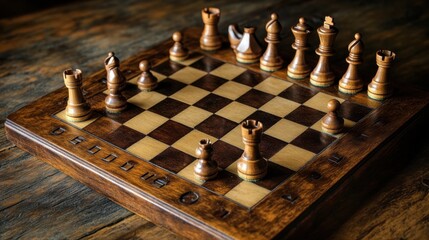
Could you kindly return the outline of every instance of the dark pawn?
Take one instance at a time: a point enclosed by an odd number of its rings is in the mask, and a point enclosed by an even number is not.
[[[201,12],[202,18],[204,24],[204,28],[200,40],[200,45],[201,49],[208,51],[212,51],[220,49],[222,46],[222,39],[220,34],[218,30],[218,25],[220,18],[221,13],[219,8],[209,7],[211,8],[203,8]]]
[[[174,43],[173,47],[169,49],[169,56],[172,61],[183,61],[187,59],[189,55],[189,52],[187,48],[185,47],[184,46],[182,42],[182,36],[181,32],[175,32],[172,36]]]
[[[115,56],[114,52],[109,52],[107,57],[104,62],[107,75],[106,77],[108,82],[109,77],[110,78],[117,78],[120,83],[119,90],[121,91],[125,89],[126,85],[126,79],[120,69],[120,63],[119,59]]]
[[[362,57],[364,46],[359,33],[356,33],[354,37],[356,38],[348,45],[349,55],[346,60],[349,65],[347,70],[339,82],[339,91],[348,94],[355,94],[361,91],[363,87],[363,81],[358,71],[358,66],[362,64],[363,60]]]
[[[199,141],[199,146],[196,150],[196,155],[198,159],[198,161],[195,165],[194,169],[194,173],[197,179],[204,181],[212,179],[216,177],[218,173],[218,166],[217,162],[211,159],[213,151],[212,146],[212,145],[209,139],[203,139]]]
[[[149,61],[147,60],[142,60],[139,64],[139,68],[142,72],[142,73],[137,83],[138,83],[138,87],[143,91],[150,91],[154,90],[157,86],[158,84],[157,80],[158,80],[151,72],[151,65]]]
[[[340,107],[340,103],[339,101],[335,99],[331,99],[327,104],[328,112],[322,119],[322,130],[328,133],[332,134],[336,134],[341,132],[344,126],[344,120],[343,118],[339,116],[338,111]]]

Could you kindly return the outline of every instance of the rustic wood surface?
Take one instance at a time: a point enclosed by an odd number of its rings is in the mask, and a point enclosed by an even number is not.
[[[81,68],[85,75],[100,70],[107,51],[115,51],[120,58],[124,59],[169,37],[176,30],[191,26],[201,26],[200,10],[207,3],[196,1],[167,2],[115,1],[87,1],[73,3],[18,17],[0,20],[0,79],[0,121],[4,122],[6,115],[63,85],[61,72],[68,67]],[[7,140],[2,125],[0,132],[0,239],[34,238],[45,239],[77,239],[81,238],[102,239],[180,239],[177,236],[135,215],[43,162],[20,150]],[[275,10],[279,15],[284,28],[283,36],[293,42],[288,28],[296,23],[299,16],[303,16],[318,24],[326,14],[334,16],[340,32],[336,42],[334,62],[346,64],[344,60],[347,55],[346,47],[355,32],[362,32],[365,44],[364,67],[375,73],[376,68],[374,57],[376,49],[383,48],[395,51],[398,57],[391,76],[398,82],[413,84],[422,89],[429,90],[427,79],[429,56],[425,51],[429,46],[428,29],[426,25],[429,19],[428,4],[424,1],[405,2],[401,1],[345,1],[333,4],[328,1],[283,1],[257,2],[250,4],[246,2],[218,1],[215,6],[222,9],[220,30],[225,35],[227,25],[234,22],[255,24],[262,30],[270,13]],[[333,235],[332,239],[422,239],[429,236],[429,161],[429,140],[425,139],[420,142],[416,140],[415,151],[409,158],[410,165],[400,172],[371,198],[362,203],[362,207]],[[317,45],[317,38],[312,38],[313,46]],[[259,31],[259,38],[263,38],[263,31]]]

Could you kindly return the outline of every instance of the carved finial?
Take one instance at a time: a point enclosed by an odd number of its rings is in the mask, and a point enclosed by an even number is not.
[[[334,19],[332,17],[328,16],[326,16],[325,19],[324,24],[324,28],[329,29],[331,29],[334,25]]]

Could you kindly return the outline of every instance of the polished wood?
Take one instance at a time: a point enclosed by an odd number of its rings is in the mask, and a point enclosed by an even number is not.
[[[6,115],[34,100],[58,88],[62,83],[58,81],[58,76],[71,65],[83,69],[86,76],[98,70],[106,50],[114,49],[123,57],[127,57],[142,49],[148,48],[160,40],[171,37],[171,33],[186,26],[200,24],[199,12],[201,2],[189,1],[185,4],[141,2],[127,5],[126,1],[120,3],[92,1],[84,4],[71,4],[23,16],[0,20],[3,30],[1,52],[4,60],[1,65],[3,83],[0,87],[3,94],[0,100],[0,121],[4,121]],[[16,237],[31,238],[104,239],[108,238],[179,239],[177,235],[134,214],[33,156],[24,152],[6,139],[3,126],[0,126],[0,187],[2,191],[1,205],[0,236],[7,239]],[[391,76],[395,83],[403,82],[407,85],[416,85],[425,90],[429,89],[426,81],[428,56],[421,50],[427,48],[427,41],[422,41],[421,37],[424,32],[424,23],[428,21],[425,1],[406,2],[394,1],[387,3],[380,1],[363,2],[344,1],[331,4],[326,1],[311,1],[302,4],[298,1],[290,1],[275,8],[284,18],[285,27],[293,25],[299,16],[304,16],[315,26],[320,23],[314,20],[326,13],[339,13],[349,16],[359,13],[363,20],[357,21],[360,17],[346,17],[336,20],[342,25],[336,46],[335,64],[340,64],[347,55],[346,48],[351,36],[357,31],[364,33],[366,46],[362,68],[370,71],[362,71],[367,85],[377,70],[373,55],[376,50],[385,47],[398,50],[402,59],[392,70]],[[428,195],[424,183],[429,167],[427,159],[428,153],[427,128],[424,124],[420,131],[423,140],[412,139],[413,147],[403,158],[408,162],[362,201],[349,203],[359,208],[354,215],[343,219],[344,224],[335,230],[330,239],[394,239],[398,238],[423,239],[427,236]],[[226,32],[227,24],[234,22],[242,23],[251,11],[256,11],[252,18],[263,27],[266,16],[259,13],[273,2],[257,2],[250,4],[246,1],[234,4],[234,8],[241,8],[241,14],[224,14],[221,28]],[[284,45],[285,60],[290,60],[294,53],[286,48],[294,40],[287,36]],[[103,29],[111,29],[119,37],[105,37]],[[230,1],[220,1],[218,6],[223,9],[231,5]],[[84,21],[63,17],[65,12],[69,16],[76,16]],[[348,66],[344,65],[338,73],[340,77]],[[315,43],[315,35],[311,35],[310,42]],[[336,208],[331,214],[344,210]],[[315,62],[309,59],[309,65],[314,66]],[[108,17],[110,21],[97,21]],[[195,16],[184,19],[182,15]],[[177,11],[184,14],[170,14]],[[65,54],[52,54],[59,51]]]
[[[230,45],[231,48],[235,51],[243,36],[243,35],[238,29],[238,25],[236,24],[230,24],[228,27],[228,37]]]
[[[283,60],[279,54],[277,45],[280,43],[280,36],[282,27],[278,19],[278,15],[272,12],[270,21],[268,21],[265,28],[267,33],[265,40],[268,44],[266,49],[263,55],[260,59],[260,68],[266,71],[271,72],[281,69],[283,64]]]
[[[363,80],[360,75],[359,71],[358,66],[362,64],[363,60],[362,57],[364,49],[364,45],[361,39],[362,38],[360,33],[356,33],[354,37],[355,39],[348,45],[349,55],[346,60],[349,66],[341,79],[340,78],[338,89],[342,92],[348,94],[355,94],[363,89]]]
[[[140,77],[137,82],[138,84],[139,89],[143,91],[151,91],[157,87],[158,83],[158,79],[152,74],[151,69],[152,68],[151,64],[149,60],[142,60],[139,64],[139,68],[142,72]]]
[[[184,46],[182,41],[183,39],[181,32],[177,31],[172,36],[174,43],[173,47],[171,48],[170,49],[169,55],[171,60],[176,61],[183,61],[187,59],[189,55],[189,53],[188,49]]]
[[[208,139],[204,139],[200,140],[199,145],[196,150],[196,154],[198,162],[196,163],[194,168],[194,172],[197,178],[198,179],[204,181],[212,179],[216,177],[218,173],[218,165],[216,161],[212,160],[213,150],[211,141]]]
[[[221,9],[213,7],[208,8],[203,8],[201,11],[202,20],[204,24],[204,28],[200,40],[200,45],[201,49],[209,51],[213,51],[221,48],[222,44],[222,40],[218,29],[218,25],[220,20],[221,14]]]
[[[293,34],[295,39],[293,45],[292,43],[292,48],[296,51],[293,59],[288,66],[287,71],[287,75],[292,78],[297,79],[302,79],[307,77],[310,75],[311,69],[310,65],[307,62],[305,56],[305,52],[309,50],[308,42],[308,38],[311,32],[312,27],[308,25],[303,17],[299,17],[299,22],[294,26],[290,28]]]
[[[344,119],[340,116],[339,116],[338,112],[341,106],[339,101],[335,99],[331,99],[328,103],[327,105],[328,113],[322,119],[322,130],[328,133],[335,134],[340,133],[344,126]]]
[[[121,91],[125,88],[126,84],[126,79],[123,74],[119,68],[119,59],[115,56],[113,52],[109,52],[108,56],[105,60],[105,67],[107,74],[107,81],[108,95],[105,99],[105,106],[107,111],[113,113],[119,113],[127,107],[127,103],[126,98],[122,95]]]
[[[68,69],[63,72],[63,76],[65,85],[68,89],[68,98],[66,110],[66,115],[67,119],[71,121],[76,122],[84,121],[91,117],[91,107],[86,101],[83,95],[82,88],[82,72],[78,69],[74,70]]]
[[[391,96],[393,92],[393,86],[391,80],[388,76],[388,69],[392,66],[394,61],[396,57],[395,53],[389,50],[378,50],[376,53],[376,62],[378,66],[378,69],[370,84],[368,86],[368,96],[374,99],[379,100],[383,100]]]
[[[235,50],[236,55],[236,59],[238,62],[248,64],[258,62],[260,57],[262,53],[262,49],[255,35],[256,29],[256,27],[252,27],[250,26],[248,27],[244,27],[243,34],[239,44],[237,46]]]

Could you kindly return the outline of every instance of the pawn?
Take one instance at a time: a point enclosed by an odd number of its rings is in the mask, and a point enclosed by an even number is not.
[[[278,45],[280,42],[280,34],[282,27],[278,20],[278,16],[275,12],[271,14],[271,19],[266,25],[266,29],[267,35],[265,40],[268,44],[266,51],[260,59],[260,67],[262,70],[272,72],[280,69],[283,64],[283,60],[280,56],[278,52]]]
[[[218,173],[218,166],[217,162],[211,159],[213,151],[212,146],[212,145],[209,139],[203,139],[199,141],[199,146],[196,150],[196,155],[198,159],[198,160],[194,167],[194,173],[196,178],[200,180],[204,181],[212,179],[216,177]]]
[[[147,60],[142,60],[139,64],[139,68],[142,72],[142,73],[138,81],[137,81],[139,89],[143,91],[151,91],[156,88],[158,84],[157,80],[158,80],[151,72],[151,65],[149,61]]]
[[[344,126],[344,119],[339,116],[338,111],[340,107],[340,103],[337,99],[332,99],[328,102],[327,106],[328,112],[322,119],[322,130],[328,133],[332,134],[336,134],[341,132]]]
[[[68,97],[67,106],[65,111],[67,120],[74,122],[79,122],[84,121],[90,118],[91,114],[91,110],[90,105],[86,102],[81,89],[82,85],[82,72],[78,69],[74,70],[68,69],[63,72],[63,76],[65,85],[68,89]]]
[[[378,69],[370,84],[368,86],[368,96],[373,99],[378,100],[383,100],[388,97],[392,95],[392,85],[388,78],[388,74],[387,70],[391,67],[392,64],[395,59],[396,55],[394,52],[387,50],[379,50],[376,54],[376,62],[378,66]]]
[[[260,57],[262,53],[262,49],[255,35],[256,29],[255,27],[244,27],[244,32],[239,44],[236,48],[236,60],[241,63],[245,63],[248,64],[258,62]]]
[[[363,81],[358,71],[358,66],[362,64],[363,60],[362,55],[364,48],[360,33],[356,33],[354,37],[356,38],[348,45],[349,55],[346,59],[347,63],[349,63],[349,67],[339,82],[339,91],[348,94],[355,94],[361,91],[363,87]]]
[[[169,51],[171,61],[183,61],[187,59],[189,55],[189,52],[187,48],[185,48],[182,42],[182,36],[181,32],[175,32],[172,36],[174,43],[173,47],[171,47]]]

